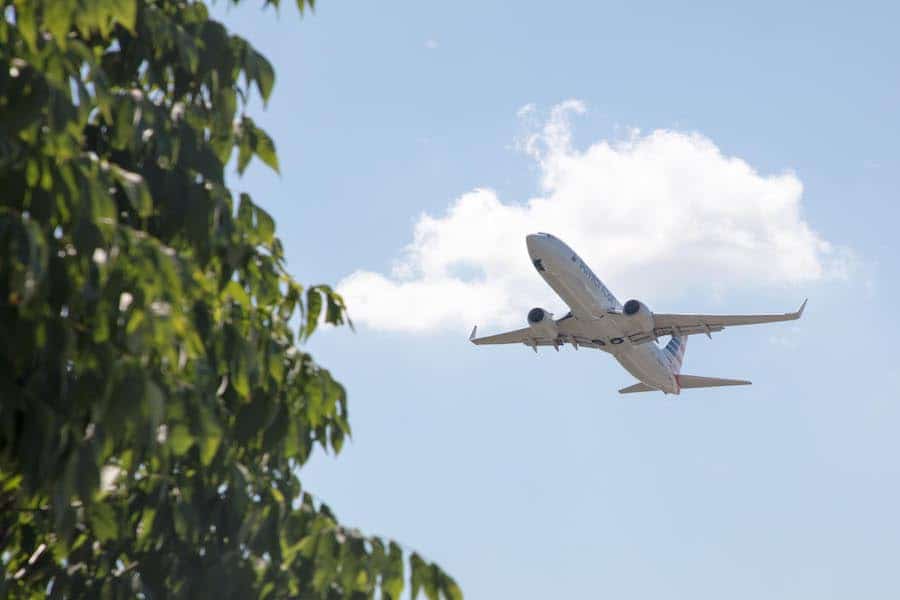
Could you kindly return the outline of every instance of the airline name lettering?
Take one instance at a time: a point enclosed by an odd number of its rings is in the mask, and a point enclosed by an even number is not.
[[[591,270],[583,261],[579,260],[577,263],[580,269],[588,279],[601,293],[612,307],[615,305],[615,299],[606,287],[601,282]]]

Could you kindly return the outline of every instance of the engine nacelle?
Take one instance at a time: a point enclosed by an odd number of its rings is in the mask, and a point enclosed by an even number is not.
[[[536,337],[545,338],[549,338],[555,340],[559,335],[557,326],[553,318],[553,314],[541,308],[533,308],[528,312],[527,319],[529,326]]]
[[[624,304],[623,313],[633,325],[636,331],[648,332],[652,332],[655,326],[655,322],[653,314],[645,304],[635,299],[631,299]]]

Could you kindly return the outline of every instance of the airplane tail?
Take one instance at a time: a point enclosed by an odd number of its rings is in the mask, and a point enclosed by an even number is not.
[[[684,358],[688,337],[686,336],[678,336],[676,335],[669,341],[664,350],[670,357],[673,363],[675,373],[680,373],[681,368]]]

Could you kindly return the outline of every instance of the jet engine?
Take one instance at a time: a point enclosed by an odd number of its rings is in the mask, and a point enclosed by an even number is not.
[[[623,313],[628,319],[636,331],[648,332],[652,332],[655,326],[653,314],[645,304],[635,299],[631,299],[624,304]]]
[[[555,340],[558,336],[558,329],[551,313],[541,308],[533,308],[528,312],[527,319],[529,326],[536,337],[547,338]]]

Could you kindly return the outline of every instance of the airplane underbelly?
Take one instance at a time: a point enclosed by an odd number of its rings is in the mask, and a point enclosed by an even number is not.
[[[673,383],[674,379],[669,371],[661,366],[655,359],[654,348],[638,346],[624,349],[620,352],[613,354],[617,361],[631,374],[641,382],[668,393],[677,393],[677,389]]]

